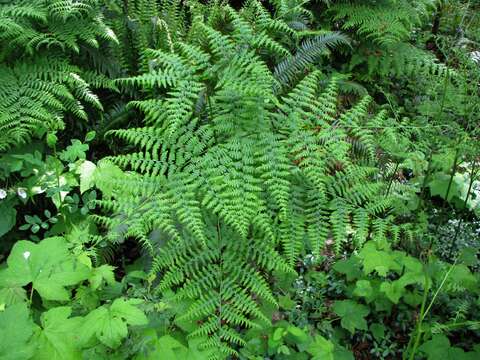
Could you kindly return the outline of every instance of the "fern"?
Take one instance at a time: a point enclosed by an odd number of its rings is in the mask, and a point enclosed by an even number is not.
[[[371,40],[380,45],[389,46],[408,39],[413,26],[419,24],[422,17],[428,13],[428,9],[434,6],[435,1],[429,0],[406,0],[408,1],[382,0],[374,3],[367,1],[361,1],[355,2],[348,0],[344,1],[339,1],[329,7],[329,11],[334,14],[334,20],[344,20],[342,27],[347,30],[354,29],[357,34]]]
[[[93,77],[92,87],[108,88],[114,91],[118,90],[109,78],[93,70],[84,72],[83,68],[72,63],[69,58],[69,53],[78,53],[81,47],[99,48],[101,42],[117,42],[113,31],[105,25],[99,7],[100,3],[96,1],[74,1],[58,0],[49,2],[41,1],[27,1],[17,0],[5,5],[0,5],[0,59],[3,63],[0,69],[0,81],[2,85],[0,92],[0,152],[12,146],[26,142],[34,135],[41,136],[47,131],[55,131],[64,128],[64,116],[71,115],[84,121],[88,118],[84,106],[99,110],[103,109],[98,98],[92,91],[89,82]]]
[[[303,70],[320,58],[319,56],[328,54],[331,48],[349,44],[348,38],[342,34],[337,32],[333,32],[316,36],[305,40],[300,46],[295,54],[287,58],[277,65],[275,71],[275,75],[281,84],[290,85],[301,72]]]
[[[84,108],[79,101],[80,99],[100,109],[101,105],[98,99],[89,89],[85,81],[75,73],[79,71],[79,69],[65,62],[47,58],[41,61],[20,64],[12,68],[5,66],[0,66],[0,76],[3,85],[0,91],[0,127],[1,131],[0,140],[0,151],[5,150],[11,146],[25,142],[35,132],[39,133],[49,130],[53,131],[63,128],[63,115],[68,112],[83,120],[87,118]]]
[[[271,64],[272,57],[282,59],[281,42],[273,47],[274,38],[263,42],[264,29],[256,23],[266,24],[271,20],[258,3],[249,2],[242,10],[236,11],[227,6],[210,8],[211,15],[204,14],[200,4],[186,41],[179,41],[162,49],[146,50],[142,53],[150,65],[148,71],[117,81],[120,86],[142,90],[146,97],[129,105],[145,114],[145,127],[113,130],[109,134],[137,147],[138,152],[108,158],[126,171],[107,182],[113,199],[107,201],[107,207],[116,209],[116,217],[104,222],[112,236],[134,236],[153,257],[152,274],[158,274],[158,291],[174,290],[176,300],[188,302],[187,310],[176,322],[194,321],[199,325],[189,336],[202,338],[204,347],[211,350],[212,359],[236,354],[236,349],[244,343],[240,329],[271,321],[261,311],[262,302],[275,303],[267,276],[273,271],[293,271],[298,256],[308,249],[319,255],[329,238],[333,238],[337,254],[348,246],[359,246],[371,236],[386,236],[392,223],[389,213],[393,207],[385,193],[386,183],[376,176],[380,170],[371,166],[377,156],[379,130],[369,126],[387,122],[385,115],[373,116],[369,112],[370,98],[366,98],[346,112],[339,107],[338,92],[340,80],[332,79],[323,90],[321,74],[316,70],[305,76],[296,71],[316,54],[315,49],[307,60],[291,60],[288,81],[281,82],[285,93],[279,96],[278,66]],[[149,233],[157,229],[164,234],[165,242],[161,245],[149,241]],[[330,37],[332,43],[345,40],[340,34]],[[263,14],[263,20],[253,19],[250,12]],[[328,40],[319,40],[323,47]],[[308,43],[303,49],[310,52]]]

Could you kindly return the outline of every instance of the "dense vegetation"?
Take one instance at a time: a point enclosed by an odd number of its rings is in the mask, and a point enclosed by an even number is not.
[[[187,0],[0,0],[0,359],[169,359],[307,359],[330,360],[377,359],[480,359],[480,132],[480,0],[248,0],[241,2]]]

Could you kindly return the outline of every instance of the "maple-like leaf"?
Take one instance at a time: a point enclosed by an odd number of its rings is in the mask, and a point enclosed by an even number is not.
[[[333,309],[336,314],[341,317],[341,323],[342,327],[354,334],[356,329],[363,330],[367,330],[367,323],[365,317],[369,314],[369,310],[367,306],[359,304],[352,300],[344,300],[340,301],[336,301],[333,306]]]
[[[128,333],[127,325],[146,325],[148,321],[144,313],[135,306],[142,303],[142,300],[136,299],[128,299],[120,298],[115,300],[110,306],[104,305],[90,312],[85,318],[84,324],[79,330],[79,339],[81,343],[88,343],[93,337],[97,337],[102,343],[111,348],[115,348],[119,346]]]
[[[54,237],[45,239],[37,244],[27,241],[20,241],[15,244],[7,260],[7,268],[0,272],[0,288],[9,288],[26,286],[31,282],[33,288],[46,300],[66,301],[70,299],[70,292],[66,287],[76,284],[88,278],[90,271],[86,266],[77,262],[68,250],[66,241],[60,237]]]

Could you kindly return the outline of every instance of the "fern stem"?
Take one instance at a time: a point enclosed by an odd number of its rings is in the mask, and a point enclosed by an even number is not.
[[[220,219],[217,219],[217,232],[218,250],[220,258],[219,261],[219,271],[220,275],[219,284],[219,297],[218,320],[218,324],[220,330],[222,327],[222,302],[223,280],[223,266],[222,251],[221,228]],[[221,339],[220,335],[219,336],[219,344],[221,340]],[[222,331],[219,331],[219,335],[221,332]]]
[[[400,164],[400,162],[396,162],[395,168],[389,180],[388,189],[387,187],[386,196],[388,196],[389,195],[393,181],[394,178]]]

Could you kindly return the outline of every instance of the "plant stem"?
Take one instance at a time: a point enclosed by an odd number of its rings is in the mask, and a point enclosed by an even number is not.
[[[410,353],[409,353],[410,346],[412,341],[413,337],[411,337],[407,346],[407,349],[405,353],[410,355],[408,360],[414,360],[415,355],[418,347],[420,343],[422,331],[422,325],[424,320],[430,311],[438,296],[440,292],[444,286],[448,278],[456,265],[457,258],[454,263],[447,272],[441,282],[440,285],[435,292],[428,306],[425,308],[430,288],[430,282],[426,271],[424,268],[425,282],[424,292],[423,296],[420,313],[417,322],[415,333],[415,341],[412,349]],[[405,359],[405,357],[402,358]]]
[[[459,150],[457,147],[455,154],[454,162],[452,167],[451,174],[448,186],[446,192],[445,199],[448,203],[448,197],[450,192],[454,177],[455,176],[458,164],[459,156]]]
[[[30,308],[32,306],[33,296],[34,289],[33,288],[33,283],[30,290],[29,301]]]
[[[434,303],[438,295],[443,287],[451,272],[452,272],[456,265],[457,259],[456,259],[454,263],[447,272],[442,281],[439,287],[435,292],[433,297],[424,314],[423,315],[422,322],[430,310]]]
[[[419,317],[418,317],[416,329],[414,334],[415,336],[415,340],[412,349],[410,353],[409,360],[414,360],[415,354],[420,343],[421,336],[422,332],[422,326],[425,312],[425,308],[430,287],[430,284],[427,273],[424,268],[425,280],[424,292],[421,307]],[[410,347],[413,336],[412,336],[407,347],[407,354]]]
[[[391,188],[395,174],[396,174],[400,164],[400,162],[396,162],[395,168],[389,180],[389,182],[388,187],[386,192],[386,196],[388,196],[391,189]]]

